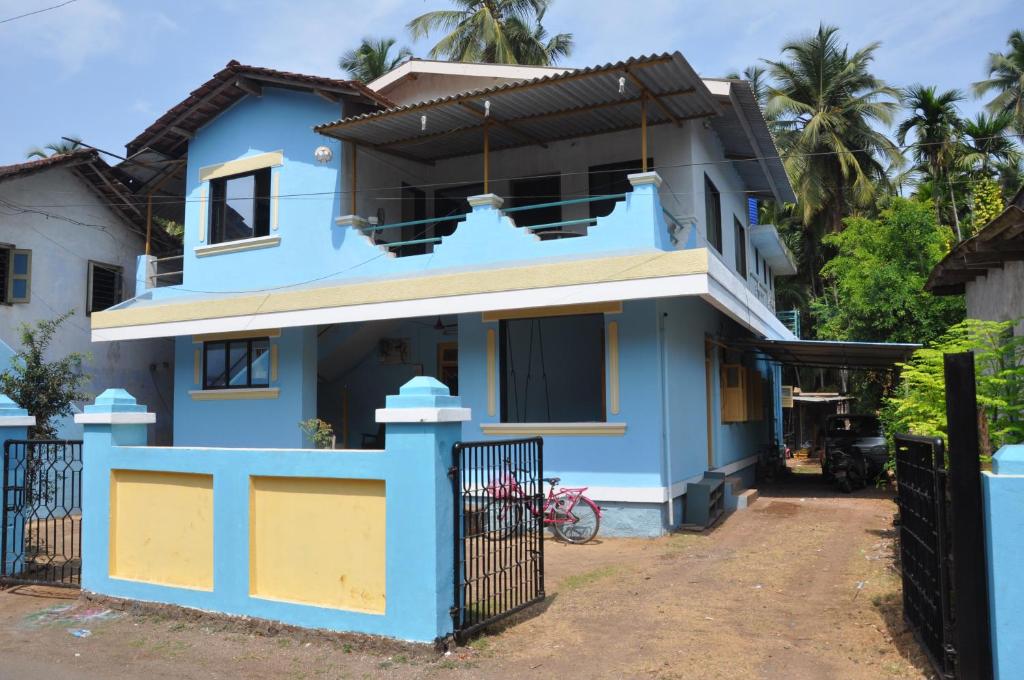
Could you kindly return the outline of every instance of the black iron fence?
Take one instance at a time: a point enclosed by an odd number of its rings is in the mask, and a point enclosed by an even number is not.
[[[3,446],[2,508],[0,544],[0,580],[68,585],[80,584],[81,563],[82,441],[65,440],[7,440]]]
[[[534,438],[488,442],[459,442],[453,448],[453,464],[451,470],[454,498],[454,575],[455,597],[452,615],[457,638],[464,638],[480,629],[542,600],[545,595],[544,582],[542,438]]]

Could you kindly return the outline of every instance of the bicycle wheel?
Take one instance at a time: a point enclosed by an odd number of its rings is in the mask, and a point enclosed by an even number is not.
[[[506,499],[492,499],[485,507],[483,512],[484,524],[482,528],[484,537],[490,540],[505,540],[521,531],[524,510],[521,501]]]
[[[600,516],[598,508],[588,497],[581,496],[576,504],[568,514],[569,521],[552,523],[552,530],[556,537],[573,544],[583,544],[593,539],[598,532],[600,525]]]

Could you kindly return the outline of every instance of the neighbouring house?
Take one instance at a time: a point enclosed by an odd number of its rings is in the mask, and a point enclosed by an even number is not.
[[[937,295],[965,295],[968,318],[996,321],[1016,321],[1015,333],[1024,333],[1024,282],[1024,189],[1020,189],[1003,212],[982,228],[972,237],[959,243],[934,268],[926,284],[926,289]]]
[[[170,443],[172,431],[173,377],[173,342],[167,339],[126,342],[98,343],[90,341],[90,316],[121,303],[134,289],[137,257],[145,245],[144,215],[119,173],[92,150],[81,151],[0,167],[0,371],[6,370],[19,343],[20,324],[52,319],[72,309],[74,313],[61,327],[50,346],[54,357],[77,351],[89,355],[84,368],[93,377],[86,390],[95,395],[112,386],[125,386],[162,416],[151,437],[155,443]],[[82,429],[68,418],[60,423],[61,437],[80,438]],[[157,245],[170,248],[170,239],[164,238]]]
[[[383,448],[385,433],[374,412],[414,376],[435,376],[473,411],[462,436],[471,440],[543,435],[545,473],[584,487],[605,509],[602,532],[654,536],[683,523],[686,488],[712,471],[734,477],[736,490],[752,483],[759,458],[781,443],[780,368],[765,348],[797,340],[774,314],[775,277],[796,274],[795,262],[772,225],[758,225],[750,200],[794,201],[793,191],[749,82],[701,78],[678,52],[574,70],[411,60],[369,85],[230,63],[127,144],[129,160],[186,164],[182,282],[142,275],[134,298],[91,316],[93,341],[123,345],[171,339],[175,345],[174,446],[309,448],[298,422],[315,416],[332,424],[339,448]],[[140,270],[160,272],[161,258],[141,257]]]

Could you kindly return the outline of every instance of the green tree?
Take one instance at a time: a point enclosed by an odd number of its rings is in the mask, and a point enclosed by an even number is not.
[[[405,60],[412,56],[412,52],[406,47],[399,48],[396,53],[392,54],[392,49],[397,41],[393,38],[380,38],[364,37],[359,47],[346,51],[339,60],[339,66],[350,78],[364,82],[369,82],[381,76],[397,67]]]
[[[31,159],[37,158],[41,159],[53,156],[67,154],[83,148],[80,139],[70,137],[59,141],[47,144],[42,147],[35,147],[29,150],[26,154],[26,158]]]
[[[962,169],[974,172],[986,177],[992,177],[995,173],[999,163],[1019,161],[1021,157],[1020,149],[1010,134],[1012,130],[1012,116],[1005,112],[992,115],[979,113],[972,119],[962,120],[963,148],[959,159]]]
[[[726,77],[735,80],[744,80],[748,82],[756,98],[762,109],[766,107],[769,91],[769,81],[767,69],[759,65],[750,65],[743,70],[742,73],[734,71],[727,74]]]
[[[934,86],[926,86],[918,84],[907,88],[903,95],[904,103],[910,114],[897,127],[897,140],[901,145],[906,144],[908,136],[912,131],[915,137],[911,153],[918,169],[933,185],[933,199],[939,199],[938,187],[948,189],[955,233],[959,242],[962,236],[951,174],[957,162],[962,124],[956,104],[965,98],[959,90],[951,89],[940,93]],[[941,201],[935,200],[936,218],[941,221]]]
[[[74,312],[70,311],[52,320],[43,320],[34,325],[22,324],[19,329],[21,348],[12,358],[10,368],[0,376],[0,392],[5,394],[36,418],[36,424],[31,433],[35,438],[54,438],[56,434],[56,419],[72,414],[72,402],[87,400],[89,396],[83,389],[91,377],[82,371],[86,355],[73,353],[55,360],[48,360],[47,355],[51,344],[60,327]]]
[[[982,424],[982,454],[988,455],[1005,443],[1020,443],[1024,438],[1024,339],[1012,333],[1013,322],[997,322],[968,319],[953,326],[930,345],[916,351],[909,362],[901,366],[901,378],[899,386],[885,402],[882,414],[889,433],[904,432],[927,436],[946,437],[946,411],[943,355],[947,353],[975,351],[977,396]]]
[[[766,60],[772,82],[768,90],[767,117],[771,121],[804,215],[804,224],[810,226],[820,216],[825,231],[838,232],[843,228],[843,220],[856,207],[870,206],[876,194],[876,186],[886,181],[886,166],[903,162],[900,152],[878,128],[889,126],[898,107],[898,91],[873,75],[869,70],[879,43],[873,43],[850,54],[848,46],[840,43],[838,27],[822,25],[813,35],[784,44],[779,61]]]
[[[543,16],[553,0],[452,0],[456,9],[431,11],[410,20],[407,26],[413,39],[426,37],[435,32],[445,33],[429,52],[431,58],[457,61],[541,65],[552,65],[561,58],[570,55],[573,47],[573,36],[569,33],[561,33],[549,38],[542,25]]]
[[[843,231],[826,237],[827,244],[836,249],[836,255],[822,269],[826,292],[811,303],[819,337],[824,339],[896,342],[931,342],[964,316],[964,303],[961,297],[938,297],[924,291],[924,284],[934,266],[948,251],[948,232],[938,224],[930,203],[895,197],[876,219],[850,216]]]
[[[1008,48],[1005,53],[995,52],[989,54],[987,69],[989,78],[973,84],[973,92],[980,97],[994,91],[996,96],[986,105],[990,112],[995,113],[1005,112],[1011,115],[1018,132],[1024,133],[1024,31],[1018,29],[1011,32],[1008,39]]]

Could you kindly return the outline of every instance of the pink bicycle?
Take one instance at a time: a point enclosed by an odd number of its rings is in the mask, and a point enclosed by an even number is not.
[[[500,479],[492,480],[487,486],[488,501],[485,510],[489,523],[486,535],[491,540],[505,539],[522,531],[526,511],[535,517],[542,516],[544,524],[550,526],[556,537],[573,544],[587,543],[595,537],[600,527],[601,511],[599,506],[583,494],[588,487],[554,489],[561,479],[555,477],[541,480],[551,485],[539,512],[532,498],[519,483],[514,474],[509,470]]]

